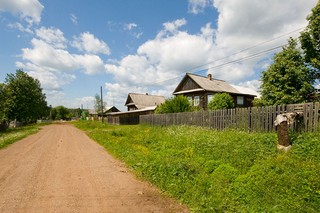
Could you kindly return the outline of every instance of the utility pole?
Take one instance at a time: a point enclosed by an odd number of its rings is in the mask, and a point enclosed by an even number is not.
[[[103,107],[104,109],[103,104],[102,90],[102,85],[100,88],[101,92],[101,112],[102,120],[101,118],[102,124],[104,120],[103,115]]]

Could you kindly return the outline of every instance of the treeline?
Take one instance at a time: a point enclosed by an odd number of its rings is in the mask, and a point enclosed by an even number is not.
[[[49,116],[51,120],[68,120],[75,119],[84,118],[88,117],[89,113],[88,110],[82,110],[79,108],[74,109],[63,107],[65,106],[56,106],[58,107],[50,108],[50,114]]]

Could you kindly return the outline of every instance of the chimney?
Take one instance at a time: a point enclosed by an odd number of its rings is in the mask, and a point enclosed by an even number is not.
[[[212,80],[212,74],[208,74],[207,79]]]

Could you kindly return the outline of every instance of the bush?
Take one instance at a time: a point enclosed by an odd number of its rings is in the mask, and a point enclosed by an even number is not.
[[[229,94],[225,93],[217,93],[219,94],[215,94],[211,101],[210,101],[208,105],[208,109],[212,110],[223,109],[233,108],[235,105],[234,106],[234,101],[232,97]]]
[[[187,112],[192,111],[192,108],[187,97],[183,96],[176,96],[173,98],[169,98],[156,109],[156,113],[160,114],[169,113]]]

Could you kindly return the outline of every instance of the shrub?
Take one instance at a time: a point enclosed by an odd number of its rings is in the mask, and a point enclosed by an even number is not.
[[[208,109],[212,110],[223,109],[233,108],[234,106],[234,101],[232,97],[229,94],[225,93],[217,93],[219,94],[215,94],[211,101],[210,101],[208,105]]]
[[[157,107],[156,112],[156,113],[161,114],[166,113],[170,113],[187,112],[192,111],[192,108],[187,97],[183,96],[175,96],[174,98],[170,98],[168,99],[163,103],[159,106]]]

